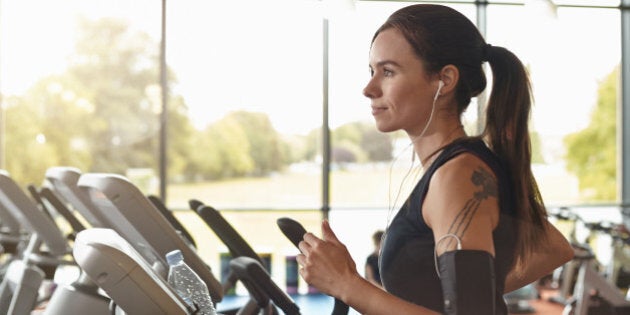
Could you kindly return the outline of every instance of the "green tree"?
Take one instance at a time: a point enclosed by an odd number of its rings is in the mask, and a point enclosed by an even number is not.
[[[227,115],[227,119],[232,119],[238,123],[244,132],[248,140],[249,146],[249,154],[254,164],[252,175],[257,176],[267,175],[271,172],[281,170],[287,160],[283,150],[283,142],[277,131],[273,127],[266,113],[258,113],[243,111],[236,111]]]
[[[342,140],[334,145],[331,150],[331,162],[338,165],[343,169],[345,168],[345,164],[352,163],[357,163],[366,162],[367,158],[365,152],[360,148],[358,144],[347,140]]]
[[[239,122],[232,117],[228,116],[208,126],[201,136],[198,140],[194,157],[195,168],[198,169],[198,176],[202,179],[221,179],[249,175],[253,170],[255,164],[250,154],[250,144],[246,133]]]
[[[42,182],[45,172],[49,165],[59,162],[59,157],[54,147],[47,141],[43,131],[42,125],[43,118],[40,111],[35,104],[25,102],[23,98],[12,97],[5,100],[6,108],[4,113],[6,120],[6,151],[5,155],[6,159],[6,169],[12,178],[23,187],[27,184],[34,184],[38,185]]]
[[[283,145],[282,146],[283,155],[286,159],[286,165],[296,162],[309,160],[308,155],[309,146],[308,145],[308,136],[300,135],[281,135]]]
[[[73,81],[68,76],[58,75],[43,78],[31,87],[24,95],[11,97],[5,113],[6,123],[6,131],[7,163],[6,167],[16,181],[24,185],[29,183],[40,184],[47,168],[58,165],[70,165],[84,169],[89,169],[92,160],[91,155],[87,148],[89,140],[89,128],[91,117],[91,105],[85,97],[80,85]]]
[[[619,71],[618,67],[599,84],[598,99],[589,124],[586,128],[578,132],[566,136],[564,140],[567,150],[567,169],[578,177],[580,190],[584,192],[584,198],[589,201],[617,201],[616,163],[617,159],[617,115]]]
[[[130,32],[126,21],[110,18],[106,18],[97,21],[81,20],[79,38],[76,44],[76,51],[68,70],[68,75],[76,81],[82,83],[91,96],[90,100],[94,107],[92,137],[93,169],[99,171],[123,173],[129,167],[157,167],[156,158],[157,149],[154,145],[159,129],[159,103],[152,102],[151,87],[158,83],[158,46],[147,34],[139,32]]]
[[[305,138],[304,159],[307,160],[315,160],[317,156],[322,154],[322,128],[315,128],[308,133]]]
[[[399,136],[399,132],[391,133],[384,133],[377,130],[372,123],[367,122],[355,121],[340,126],[331,131],[331,150],[333,155],[331,159],[333,162],[342,160],[347,162],[349,160],[360,163],[370,161],[370,162],[387,161],[391,160],[393,147],[393,139]],[[305,138],[304,156],[306,160],[311,160],[321,153],[322,141],[321,129],[318,128],[311,131]],[[334,154],[342,154],[338,160]]]
[[[357,144],[361,143],[362,134],[364,129],[364,125],[360,122],[351,122],[340,126],[334,129],[331,134],[331,141],[333,144],[338,142],[347,141]]]
[[[220,179],[222,170],[223,158],[224,155],[221,151],[217,140],[212,138],[214,133],[219,133],[220,130],[213,131],[210,126],[206,130],[199,132],[193,134],[192,141],[196,144],[195,149],[191,150],[186,163],[183,175],[185,181],[201,181],[209,179]]]
[[[38,156],[37,166],[45,170],[40,172],[42,178],[46,168],[56,165],[67,165],[77,167],[84,171],[95,171],[123,173],[129,168],[137,167],[157,169],[161,105],[159,74],[158,44],[145,33],[132,30],[126,21],[108,18],[95,21],[84,19],[80,21],[80,35],[76,44],[76,48],[65,73],[41,79],[23,95],[19,101],[21,105],[7,113],[7,146],[10,152],[16,152],[12,143],[22,143],[20,150],[42,150],[42,140],[47,148],[47,153],[22,152],[17,160],[12,153],[7,156],[7,168],[12,173],[20,174],[24,169],[33,169],[34,161],[25,158],[32,155]],[[186,159],[193,146],[192,138],[195,131],[188,118],[186,104],[181,96],[172,94],[169,87],[167,149],[169,178],[180,178],[187,166]],[[34,134],[40,134],[37,146],[25,146],[23,141],[35,142]],[[22,119],[28,119],[30,125],[38,126],[37,131],[22,127],[27,123]],[[168,72],[170,86],[176,84],[175,74]],[[28,175],[28,181],[37,180]]]
[[[112,18],[106,18],[94,21],[83,20],[79,23],[81,31],[76,46],[76,52],[66,73],[76,82],[82,82],[84,90],[88,91],[89,100],[93,107],[93,115],[91,120],[91,137],[92,169],[96,171],[118,172],[123,173],[129,168],[137,167],[157,169],[158,158],[161,104],[161,94],[159,84],[159,63],[158,44],[145,33],[132,30],[126,21]],[[170,141],[167,148],[169,172],[176,175],[184,169],[182,158],[188,154],[192,128],[187,116],[187,109],[181,97],[172,93],[172,86],[177,83],[174,75],[169,69],[167,76],[169,84],[168,115],[168,136]]]
[[[170,175],[168,179],[172,182],[182,182],[186,177],[186,173],[188,168],[189,158],[195,149],[196,145],[195,139],[200,132],[194,128],[190,121],[188,114],[188,108],[185,103],[183,97],[179,95],[175,95],[170,98],[168,106],[168,111],[167,150],[167,170]],[[154,144],[156,148],[160,144]]]
[[[352,143],[360,149],[361,154],[356,157],[356,162],[373,161],[386,161],[391,160],[393,147],[392,137],[390,134],[381,132],[376,129],[372,123],[362,122],[352,122],[336,128],[333,132],[332,141],[334,147],[342,145],[347,149],[354,152],[347,144]]]
[[[46,142],[52,146],[58,160],[45,159],[41,162],[48,167],[56,165],[71,165],[86,170],[91,168],[92,157],[88,149],[90,139],[91,122],[94,108],[88,99],[90,93],[84,89],[82,84],[73,80],[68,75],[56,75],[43,78],[32,86],[23,97],[24,103],[37,107],[37,115],[41,117],[40,125],[42,134],[46,137]]]
[[[389,134],[383,133],[372,127],[370,128],[366,128],[362,134],[360,145],[367,154],[370,161],[388,161],[392,159],[393,144],[393,140]]]

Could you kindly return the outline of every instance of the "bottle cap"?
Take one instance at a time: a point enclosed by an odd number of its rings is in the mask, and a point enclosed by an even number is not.
[[[178,249],[176,250],[174,250],[166,254],[166,258],[167,262],[169,265],[173,265],[183,261],[183,256],[182,252]]]

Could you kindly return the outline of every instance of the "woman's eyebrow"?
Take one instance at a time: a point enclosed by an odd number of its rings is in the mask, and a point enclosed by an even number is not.
[[[387,60],[383,60],[376,63],[377,68],[378,67],[381,67],[387,65],[392,65],[398,67],[400,67],[400,64],[393,60],[389,60],[389,59]]]

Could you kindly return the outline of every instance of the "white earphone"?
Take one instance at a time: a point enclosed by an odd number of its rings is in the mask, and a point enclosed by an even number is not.
[[[457,243],[456,247],[457,251],[462,249],[461,240],[456,234],[449,233],[442,236],[435,242],[434,249],[434,263],[436,272],[438,276],[438,278],[442,278],[441,277],[438,265],[437,251],[437,247],[441,241],[448,237],[451,237],[455,239]]]
[[[438,84],[438,88],[434,97],[434,102],[439,97],[442,87],[443,89],[444,83],[442,80],[439,80]]]

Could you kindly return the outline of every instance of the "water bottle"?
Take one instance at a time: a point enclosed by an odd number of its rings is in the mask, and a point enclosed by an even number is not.
[[[206,315],[217,315],[216,311],[213,305],[207,286],[199,276],[184,262],[183,255],[180,250],[175,250],[166,254],[166,259],[169,266],[167,281],[175,291],[188,305],[193,310],[193,314]]]

